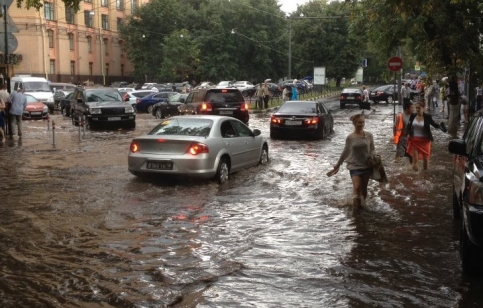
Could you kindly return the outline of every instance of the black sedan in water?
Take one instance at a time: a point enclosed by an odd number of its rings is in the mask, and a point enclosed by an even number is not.
[[[306,138],[325,139],[333,130],[334,121],[332,115],[323,103],[315,101],[287,101],[271,116],[270,123],[270,137],[273,139],[296,137]]]
[[[359,105],[357,106],[361,107],[363,100],[363,93],[361,89],[359,88],[346,88],[342,90],[342,91],[339,98],[340,100],[340,108],[343,109],[345,108],[345,105],[352,104]]]
[[[398,94],[394,92],[394,85],[385,85],[377,88],[371,91],[370,90],[369,99],[375,103],[378,103],[382,101],[388,103],[389,103],[389,101],[393,102],[397,101],[398,97],[397,98]],[[413,101],[418,94],[419,93],[415,90],[411,89],[410,94],[410,99]]]
[[[158,119],[164,118],[166,117],[178,115],[180,114],[179,107],[185,104],[186,99],[189,94],[187,93],[178,93],[168,98],[167,101],[156,103],[153,107],[152,114]]]

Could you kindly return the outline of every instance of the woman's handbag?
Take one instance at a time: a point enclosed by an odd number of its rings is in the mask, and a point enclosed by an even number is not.
[[[372,155],[368,158],[367,162],[367,166],[373,169],[371,173],[370,178],[378,182],[383,183],[387,183],[388,181],[384,166],[382,162],[381,157],[380,155]]]

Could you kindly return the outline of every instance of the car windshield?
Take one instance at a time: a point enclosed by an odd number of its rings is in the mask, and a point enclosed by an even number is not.
[[[86,91],[87,98],[87,102],[95,102],[116,101],[122,101],[121,94],[117,91],[107,89],[105,90]]]
[[[35,97],[28,95],[26,95],[27,100],[27,104],[29,105],[38,103],[39,102]]]
[[[244,101],[243,96],[242,96],[240,91],[236,89],[236,91],[227,91],[225,90],[208,92],[206,96],[206,100],[207,102],[216,103],[227,103],[238,102],[242,102]]]
[[[195,118],[178,118],[174,119],[169,119],[165,120],[155,127],[148,135],[167,135],[200,136],[205,136],[209,135],[213,122],[212,120]]]
[[[277,113],[288,114],[310,114],[317,113],[316,104],[312,102],[287,102],[281,106],[277,112]]]
[[[47,83],[48,82],[43,82],[39,81],[41,82],[24,82],[23,85],[26,92],[50,92],[52,91]]]
[[[170,102],[178,102],[181,96],[181,94],[177,93],[179,94],[175,94],[169,97],[167,101]]]

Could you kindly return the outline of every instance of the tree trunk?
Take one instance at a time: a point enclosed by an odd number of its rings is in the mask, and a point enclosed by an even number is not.
[[[337,77],[336,80],[336,87],[340,87],[341,82],[342,78],[343,77]]]
[[[448,130],[448,134],[450,134],[453,138],[457,138],[457,132],[459,127],[459,123],[461,118],[460,112],[461,108],[461,104],[459,103],[455,105],[454,105],[450,103],[449,105],[449,109]]]

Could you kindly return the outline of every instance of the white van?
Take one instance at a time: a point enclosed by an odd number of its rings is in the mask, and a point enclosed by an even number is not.
[[[48,106],[51,115],[54,111],[54,102],[53,95],[52,91],[49,86],[49,82],[44,78],[40,77],[29,77],[20,76],[16,77],[12,77],[10,85],[11,89],[10,88],[11,93],[13,90],[17,91],[19,87],[25,89],[25,94],[30,94],[38,100]]]

